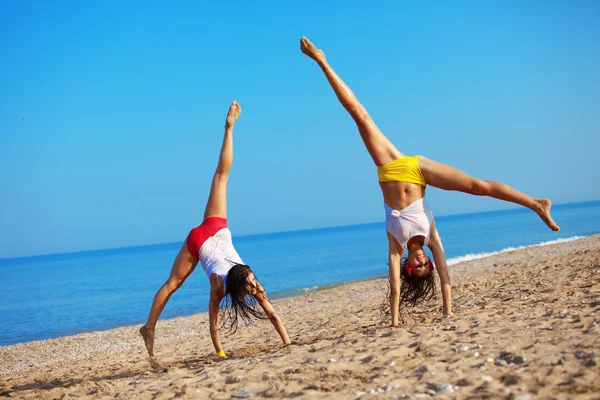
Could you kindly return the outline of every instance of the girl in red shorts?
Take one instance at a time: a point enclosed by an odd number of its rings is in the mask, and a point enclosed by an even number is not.
[[[155,295],[147,321],[139,330],[145,342],[149,355],[153,357],[154,332],[157,321],[170,296],[179,288],[200,262],[210,282],[209,317],[211,338],[218,357],[226,357],[220,342],[218,332],[219,306],[224,297],[228,296],[225,306],[228,310],[227,317],[233,327],[237,327],[239,317],[247,321],[252,317],[265,318],[254,306],[258,303],[286,345],[291,343],[284,325],[274,310],[265,293],[249,266],[245,265],[233,246],[231,233],[227,227],[226,214],[226,188],[233,157],[233,127],[241,111],[239,104],[234,101],[229,110],[226,121],[224,138],[216,171],[213,178],[209,197],[202,224],[191,230],[185,242],[174,261],[169,278]],[[248,300],[251,295],[255,301]]]

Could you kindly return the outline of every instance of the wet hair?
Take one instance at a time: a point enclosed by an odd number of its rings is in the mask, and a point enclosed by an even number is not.
[[[433,272],[433,263],[431,259],[430,273],[422,277],[418,277],[413,274],[409,276],[406,267],[407,259],[406,257],[401,260],[400,277],[401,284],[400,287],[399,312],[399,320],[404,324],[403,312],[410,314],[408,307],[415,307],[431,299],[435,296],[435,278]],[[381,313],[385,316],[390,315],[390,309],[391,287],[388,278],[388,292],[386,297],[380,307]]]
[[[236,333],[240,320],[249,325],[252,321],[252,317],[260,319],[268,319],[268,317],[261,308],[257,307],[258,303],[254,296],[248,293],[247,288],[247,280],[249,275],[253,272],[248,265],[240,264],[234,264],[227,274],[225,296],[221,303],[221,307],[223,315],[223,321],[221,327],[224,327],[229,324],[229,330]]]

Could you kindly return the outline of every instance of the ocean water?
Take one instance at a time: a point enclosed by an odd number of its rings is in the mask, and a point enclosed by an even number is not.
[[[168,277],[172,262],[182,243],[172,243],[139,247],[9,259],[0,259],[0,270],[4,284],[0,286],[0,346],[128,325],[144,323],[154,295]],[[271,298],[291,296],[328,285],[387,274],[387,241],[383,222],[377,223],[291,232],[236,237],[234,231],[234,244],[245,262],[251,266]],[[600,233],[600,201],[553,206],[553,216],[562,228],[559,233],[551,232],[531,211],[524,209],[436,217],[437,226],[442,238],[449,264],[517,247],[544,243],[551,245],[562,240]],[[209,283],[203,271],[199,265],[182,287],[172,296],[160,318],[164,319],[207,311]]]

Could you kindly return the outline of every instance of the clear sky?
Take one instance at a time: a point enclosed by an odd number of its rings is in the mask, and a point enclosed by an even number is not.
[[[201,221],[211,179],[216,164],[227,108],[235,98],[244,109],[235,129],[235,159],[229,183],[229,225],[235,235],[383,221],[383,207],[375,170],[350,117],[344,112],[317,66],[299,52],[299,38],[305,35],[325,51],[332,66],[355,92],[383,131],[405,154],[422,154],[482,178],[503,181],[536,197],[550,197],[556,204],[600,199],[598,152],[600,148],[600,1],[397,2],[339,1],[175,1],[2,1],[0,17],[0,258],[179,241]],[[428,198],[436,216],[514,207],[507,203],[429,188]]]

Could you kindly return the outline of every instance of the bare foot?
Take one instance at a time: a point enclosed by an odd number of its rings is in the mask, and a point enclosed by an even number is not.
[[[326,61],[325,55],[323,51],[316,48],[312,42],[310,42],[308,38],[302,37],[300,40],[300,47],[302,52],[309,57],[316,61],[321,65]]]
[[[226,127],[230,127],[234,125],[235,122],[238,118],[241,112],[241,108],[237,101],[233,101],[233,102],[229,109],[226,120]]]
[[[162,368],[161,364],[154,359],[153,357],[149,357],[148,359],[150,364],[153,369],[158,369]]]
[[[147,325],[143,325],[139,330],[139,332],[143,338],[145,343],[145,345],[150,356],[152,357],[154,356],[153,352],[154,336],[154,331],[149,330],[146,326]]]
[[[556,231],[560,230],[559,226],[555,223],[551,216],[550,212],[551,208],[551,201],[548,199],[536,199],[539,208],[536,212],[551,230]]]

